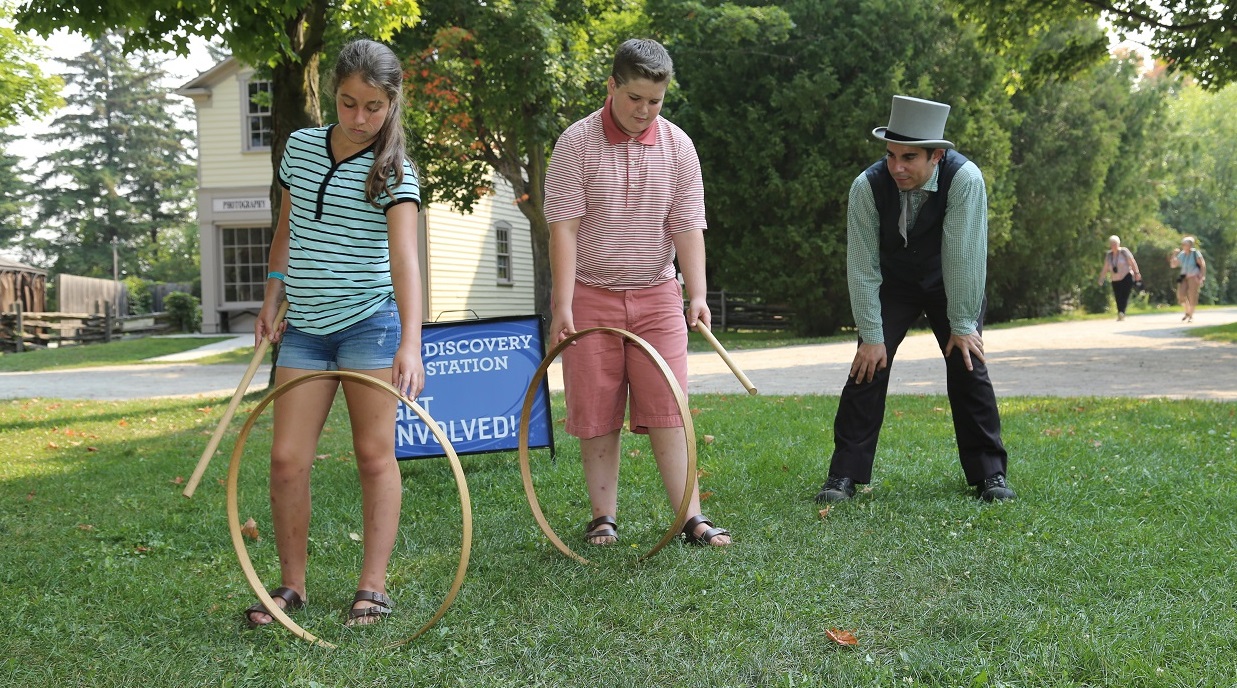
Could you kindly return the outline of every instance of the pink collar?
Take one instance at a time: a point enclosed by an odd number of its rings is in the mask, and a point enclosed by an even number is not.
[[[620,144],[634,139],[638,143],[648,146],[655,146],[658,125],[660,117],[654,119],[652,123],[639,136],[633,137],[623,130],[617,123],[611,110],[612,98],[608,96],[603,107],[602,122],[605,135],[608,143],[612,145]]]

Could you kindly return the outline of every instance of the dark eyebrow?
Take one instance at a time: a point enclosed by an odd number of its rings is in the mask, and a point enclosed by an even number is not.
[[[359,99],[352,95],[345,92],[340,92],[340,97],[348,99],[353,101],[357,103],[362,103]],[[382,104],[384,101],[380,99],[373,99],[375,100],[368,101],[363,104],[367,105]]]

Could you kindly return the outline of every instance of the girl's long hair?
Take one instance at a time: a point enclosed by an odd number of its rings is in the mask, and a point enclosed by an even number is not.
[[[393,198],[392,188],[402,184],[404,176],[403,165],[407,157],[402,115],[403,72],[399,60],[390,48],[373,40],[359,39],[350,42],[341,49],[335,64],[333,91],[337,96],[340,83],[354,75],[358,75],[370,86],[381,89],[388,98],[390,104],[385,119],[374,141],[374,160],[365,182],[365,199],[378,207],[378,198],[384,193]]]

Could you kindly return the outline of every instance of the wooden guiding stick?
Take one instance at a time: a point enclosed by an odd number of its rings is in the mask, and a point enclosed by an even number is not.
[[[265,338],[256,345],[253,358],[217,427],[202,455],[182,494],[187,498],[192,498],[203,475],[240,403],[265,355],[270,342]],[[284,317],[288,308],[286,299],[280,306],[273,324],[277,328]]]
[[[719,341],[717,340],[708,327],[702,320],[698,320],[696,328],[705,338],[727,365],[750,395],[755,395],[758,393],[757,389],[746,375],[733,360]]]

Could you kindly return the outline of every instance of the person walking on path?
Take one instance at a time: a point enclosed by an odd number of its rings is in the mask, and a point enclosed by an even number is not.
[[[628,330],[649,342],[666,361],[684,392],[687,388],[687,324],[711,323],[706,299],[704,230],[706,226],[703,184],[696,150],[686,133],[659,115],[674,68],[666,48],[651,39],[630,39],[616,49],[604,107],[570,126],[558,139],[546,175],[545,216],[550,228],[552,283],[552,318],[549,335],[554,346],[581,329],[611,327]],[[568,432],[580,439],[582,463],[594,519],[585,526],[585,541],[596,546],[617,543],[617,488],[624,409],[630,393],[630,425],[633,432],[648,434],[663,481],[676,513],[682,502],[688,462],[685,432],[677,403],[657,366],[642,351],[609,334],[580,338],[562,356]],[[722,546],[730,544],[729,532],[716,526],[701,514],[698,484],[692,487],[683,534],[689,543]],[[682,292],[672,263],[677,253],[690,303],[685,323]]]
[[[987,251],[987,196],[981,171],[943,138],[950,105],[895,95],[888,126],[874,129],[872,135],[886,144],[886,155],[854,179],[848,198],[847,273],[853,315],[860,338],[834,421],[834,448],[827,479],[815,499],[821,502],[845,501],[855,494],[857,484],[869,484],[884,413],[892,361],[908,330],[922,314],[926,315],[946,362],[947,385],[959,455],[967,483],[976,487],[977,496],[986,501],[1014,499],[1015,494],[1006,481],[1007,462],[995,396],[985,363],[982,333]]]
[[[1180,270],[1177,280],[1177,297],[1184,310],[1182,321],[1191,323],[1198,304],[1200,290],[1206,278],[1206,263],[1201,253],[1195,246],[1195,238],[1188,236],[1182,239],[1180,250],[1169,255],[1169,265]]]
[[[1137,282],[1141,282],[1141,274],[1137,263],[1131,251],[1121,245],[1120,237],[1113,235],[1109,237],[1109,250],[1105,253],[1103,266],[1097,279],[1097,284],[1102,285],[1106,277],[1110,279],[1118,313],[1117,320],[1122,322],[1125,318],[1129,297]]]
[[[406,156],[401,114],[402,64],[388,46],[359,39],[341,49],[334,71],[334,92],[339,124],[299,130],[290,136],[277,177],[283,189],[280,218],[271,245],[265,298],[255,326],[255,340],[282,341],[275,378],[277,386],[312,371],[335,370],[358,372],[387,381],[414,398],[424,386],[425,373],[421,355],[421,289],[416,228],[420,201],[418,177]],[[386,592],[386,575],[398,528],[402,486],[395,451],[396,398],[381,389],[351,379],[342,383],[349,414],[361,489],[364,549],[358,587],[347,616],[348,625],[376,623],[394,607]],[[310,512],[310,474],[318,440],[341,382],[328,377],[294,387],[275,401],[270,476],[272,524],[280,562],[281,586],[270,592],[276,604],[289,611],[305,604]],[[250,627],[270,624],[273,619],[260,602],[244,612]],[[285,295],[289,303],[286,321],[277,329],[274,320]]]

